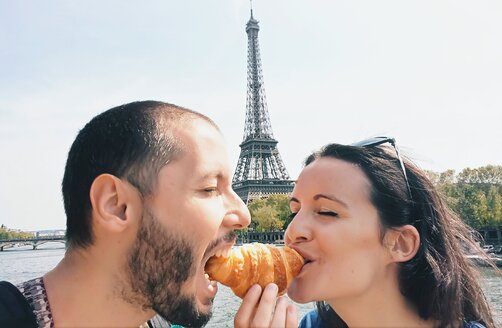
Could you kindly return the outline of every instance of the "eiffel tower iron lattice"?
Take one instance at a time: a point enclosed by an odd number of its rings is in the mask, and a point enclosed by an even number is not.
[[[277,148],[278,141],[274,139],[266,100],[258,41],[258,34],[259,28],[258,21],[254,19],[251,7],[251,16],[246,25],[246,32],[248,36],[247,90],[245,126],[243,140],[240,145],[241,151],[232,182],[233,189],[246,204],[253,199],[275,194],[289,194],[293,189],[295,182],[291,180]]]

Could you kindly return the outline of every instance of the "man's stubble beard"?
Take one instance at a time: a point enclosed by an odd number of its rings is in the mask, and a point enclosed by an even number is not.
[[[183,295],[180,288],[188,279],[193,278],[197,270],[193,248],[188,241],[166,230],[158,221],[147,207],[145,208],[135,243],[132,248],[128,261],[129,269],[129,282],[132,293],[135,297],[127,297],[130,303],[139,304],[144,310],[152,309],[163,318],[171,323],[189,327],[200,327],[206,324],[211,317],[212,313],[199,313],[194,295]]]

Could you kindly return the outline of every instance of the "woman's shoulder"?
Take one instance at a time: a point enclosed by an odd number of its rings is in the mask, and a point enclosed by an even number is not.
[[[322,328],[321,321],[321,319],[317,310],[316,309],[307,313],[301,320],[299,326],[299,328]]]

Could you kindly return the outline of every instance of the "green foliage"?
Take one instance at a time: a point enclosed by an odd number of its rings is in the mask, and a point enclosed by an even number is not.
[[[474,228],[479,228],[489,226],[498,226],[502,224],[502,166],[490,165],[474,169],[468,168],[457,174],[452,169],[441,173],[427,172],[431,180],[438,188],[445,198],[449,206],[468,224]]]
[[[482,184],[495,185],[502,186],[502,166],[490,165],[474,169],[467,168],[458,174],[458,182],[462,183],[473,184]]]
[[[250,211],[252,220],[251,227],[258,231],[269,231],[285,229],[290,222],[289,195],[278,194],[276,195],[272,195],[266,198],[253,200],[248,207]]]
[[[6,226],[2,225],[0,227],[0,240],[13,239],[25,239],[32,238],[34,237],[33,233],[19,231],[8,229]]]
[[[269,205],[265,205],[265,206],[257,208],[253,213],[253,218],[256,225],[256,230],[261,232],[266,231],[271,231],[281,229],[283,224],[277,217],[277,211],[273,207]]]
[[[488,215],[488,220],[493,221],[494,225],[502,225],[502,194],[500,191],[500,189],[495,186],[490,186],[486,197],[487,199],[487,206],[489,210]]]

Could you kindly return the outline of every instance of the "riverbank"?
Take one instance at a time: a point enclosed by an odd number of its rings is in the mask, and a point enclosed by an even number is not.
[[[478,255],[467,255],[467,258],[474,262],[475,265],[479,267],[490,267],[491,265],[487,263],[485,258]],[[490,258],[490,259],[497,267],[502,268],[502,256],[497,255],[493,255],[488,257]]]

